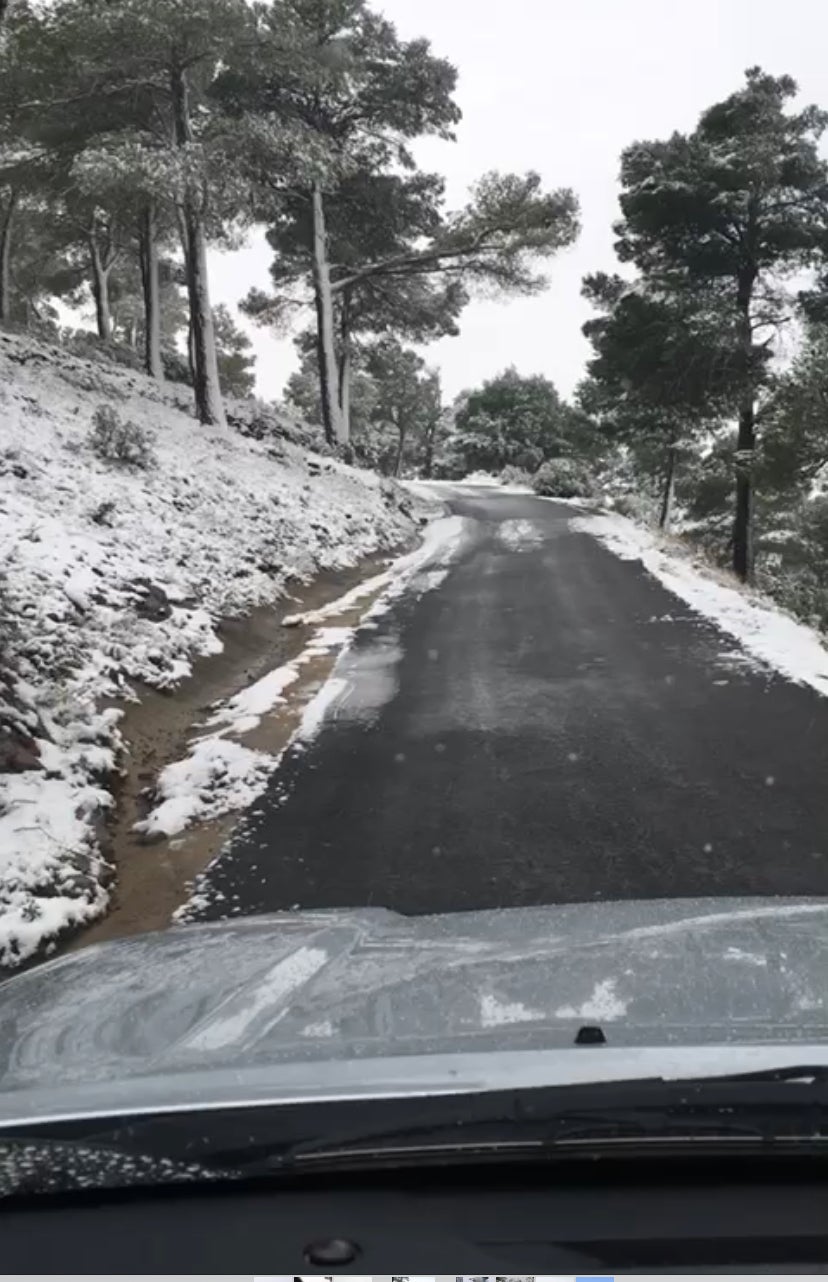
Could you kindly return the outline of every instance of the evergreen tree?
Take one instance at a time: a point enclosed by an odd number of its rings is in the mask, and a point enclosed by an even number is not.
[[[733,363],[739,367],[739,423],[735,457],[736,493],[733,533],[733,566],[739,577],[749,578],[753,564],[753,493],[758,399],[769,378],[767,356],[779,327],[790,317],[793,301],[782,286],[785,276],[813,262],[825,244],[828,227],[828,172],[817,147],[828,117],[812,106],[793,113],[786,109],[797,88],[790,76],[775,78],[755,67],[748,72],[744,87],[704,112],[692,135],[675,134],[665,142],[637,142],[622,156],[622,221],[617,225],[621,260],[635,262],[647,280],[672,291],[705,289],[730,310],[733,320]]]
[[[420,239],[433,234],[439,224],[444,182],[438,176],[426,173],[394,174],[359,170],[343,178],[325,199],[332,276],[378,258],[412,250]],[[457,318],[468,297],[460,281],[423,278],[393,281],[371,277],[342,291],[336,298],[337,393],[344,437],[350,437],[351,399],[350,391],[354,366],[359,364],[360,346],[384,335],[418,343],[457,332]],[[276,252],[271,271],[274,295],[253,291],[244,304],[245,310],[261,323],[277,324],[305,300],[312,283],[313,231],[308,200],[300,193],[287,195],[278,219],[268,230],[268,240]]]
[[[376,343],[367,355],[366,370],[375,387],[375,402],[371,416],[374,423],[393,429],[396,440],[387,470],[397,478],[408,461],[420,466],[428,455],[442,410],[442,401],[439,374],[427,368],[425,362],[417,353],[391,338]]]
[[[454,420],[454,450],[462,456],[466,472],[478,471],[498,472],[506,465],[533,472],[545,461],[582,452],[587,448],[590,429],[584,417],[564,402],[551,382],[541,375],[525,376],[510,368],[478,389],[465,394]]]
[[[260,13],[260,37],[245,66],[227,72],[216,88],[226,111],[255,116],[261,123],[245,153],[263,198],[269,193],[277,217],[286,193],[301,200],[310,248],[310,270],[317,327],[320,383],[325,429],[330,440],[347,440],[340,402],[335,308],[327,204],[343,178],[357,168],[379,173],[395,166],[412,167],[407,141],[427,133],[449,138],[460,113],[452,98],[456,77],[453,66],[433,56],[427,40],[401,41],[391,23],[368,7],[364,0],[278,0]],[[273,180],[274,162],[285,157],[285,122],[293,122],[309,153],[292,180]]]
[[[737,410],[741,367],[737,360],[733,316],[717,297],[688,288],[675,292],[650,286],[646,279],[631,282],[601,273],[585,278],[583,293],[602,314],[582,327],[596,354],[588,365],[588,377],[579,389],[579,403],[592,415],[609,441],[631,448],[644,471],[661,476],[660,526],[669,526],[679,456]]]
[[[252,344],[250,339],[236,323],[228,307],[222,303],[213,308],[213,320],[216,339],[218,365],[222,391],[226,395],[242,398],[251,395],[255,386],[255,356],[251,355]]]

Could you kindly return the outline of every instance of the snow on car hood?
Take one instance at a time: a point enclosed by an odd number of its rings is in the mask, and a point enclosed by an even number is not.
[[[382,909],[295,912],[184,927],[88,948],[10,979],[0,986],[0,1119],[60,1113],[71,1108],[161,1107],[256,1097],[391,1089],[402,1082],[433,1090],[460,1080],[489,1084],[494,1063],[525,1081],[527,1065],[537,1078],[548,1052],[561,1062],[606,1077],[609,1055],[644,1056],[650,1067],[674,1063],[681,1048],[704,1049],[775,1045],[801,1057],[804,1044],[824,1043],[828,1061],[828,899],[709,899],[604,903],[407,918]],[[602,1026],[608,1047],[574,1047],[576,1032],[585,1024]]]

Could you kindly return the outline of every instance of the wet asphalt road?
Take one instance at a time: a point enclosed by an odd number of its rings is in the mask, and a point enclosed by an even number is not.
[[[472,491],[450,501],[451,510],[468,519],[466,539],[441,585],[402,595],[372,630],[362,630],[337,672],[347,689],[308,748],[289,750],[270,786],[201,882],[203,918],[285,909],[374,905],[414,913],[637,897],[828,893],[828,700],[746,662],[736,643],[662,587],[636,563],[620,560],[588,534],[571,531],[572,508],[527,497]],[[517,520],[519,548],[507,541]]]

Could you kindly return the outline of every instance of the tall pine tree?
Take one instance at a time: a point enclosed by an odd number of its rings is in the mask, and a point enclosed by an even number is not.
[[[622,156],[622,221],[617,225],[619,257],[636,264],[647,280],[672,291],[706,289],[729,309],[734,319],[734,361],[739,367],[738,435],[735,461],[736,496],[733,529],[733,569],[743,579],[750,578],[753,566],[754,465],[757,429],[757,402],[768,377],[767,352],[772,351],[779,326],[789,317],[794,301],[784,290],[784,278],[814,261],[824,247],[828,230],[828,172],[817,148],[828,117],[813,106],[794,113],[787,109],[798,88],[789,76],[775,78],[753,67],[741,89],[703,113],[695,130],[689,135],[675,134],[667,141],[634,143]]]

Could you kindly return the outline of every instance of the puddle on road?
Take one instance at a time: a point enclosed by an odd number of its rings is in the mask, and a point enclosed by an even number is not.
[[[109,913],[70,940],[57,953],[169,926],[174,911],[186,901],[192,881],[211,861],[243,816],[239,812],[195,825],[183,833],[149,841],[134,831],[134,824],[148,814],[152,786],[164,767],[186,756],[192,739],[205,732],[204,721],[214,709],[276,668],[300,656],[319,629],[315,622],[287,628],[281,622],[289,614],[316,611],[388,566],[389,554],[366,559],[358,568],[323,575],[310,586],[271,606],[259,608],[243,619],[226,622],[219,631],[225,647],[223,653],[195,662],[193,677],[174,692],[140,689],[141,702],[128,705],[120,727],[129,750],[125,774],[115,788],[116,808],[108,827],[108,856],[116,870]],[[305,707],[330,676],[340,648],[306,658],[280,704],[264,715],[254,730],[230,737],[246,746],[278,757],[300,725]],[[342,612],[325,619],[326,627],[353,628],[383,590],[379,588]]]

